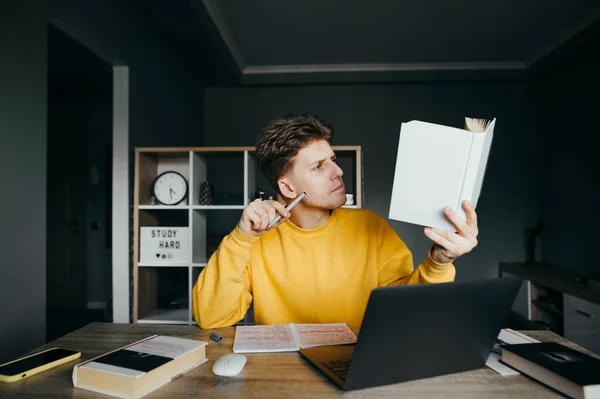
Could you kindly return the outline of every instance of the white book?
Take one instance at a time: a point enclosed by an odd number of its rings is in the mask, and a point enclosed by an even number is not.
[[[287,324],[264,325],[244,326],[237,326],[236,329],[233,348],[233,353],[274,352],[280,352],[297,351],[304,348],[308,348],[318,346],[351,344],[356,342],[357,338],[350,328],[344,323],[318,324],[304,324],[291,323]]]
[[[435,227],[451,231],[457,230],[442,212],[447,205],[466,221],[466,216],[461,203],[467,198],[476,207],[480,194],[493,136],[496,118],[491,121],[479,119],[465,118],[465,129],[413,120],[409,122],[402,123],[398,148],[389,214],[389,218],[417,225]]]
[[[206,348],[207,342],[185,338],[157,335],[153,335],[80,363],[73,368],[72,379],[74,387],[124,399],[139,399],[199,366],[207,361]]]

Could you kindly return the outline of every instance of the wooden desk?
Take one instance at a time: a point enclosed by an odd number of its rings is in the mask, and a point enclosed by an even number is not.
[[[333,397],[342,396],[366,398],[374,397],[431,398],[539,398],[562,397],[524,376],[511,376],[503,377],[486,367],[472,371],[356,391],[344,392],[338,389],[304,361],[298,353],[247,354],[248,361],[242,375],[232,378],[217,377],[212,372],[212,365],[219,356],[232,352],[234,327],[213,330],[224,336],[224,342],[219,344],[209,340],[209,331],[190,326],[131,324],[93,323],[45,345],[41,349],[57,346],[82,351],[80,359],[12,384],[0,383],[0,396],[55,398],[71,397],[78,398],[106,398],[108,397],[72,387],[72,369],[75,364],[153,334],[169,335],[209,341],[207,348],[208,362],[150,394],[146,398],[163,398],[196,397],[200,398],[235,397],[258,397],[262,398],[277,397]],[[548,331],[524,331],[529,335],[541,341],[559,341],[577,349],[581,348]]]

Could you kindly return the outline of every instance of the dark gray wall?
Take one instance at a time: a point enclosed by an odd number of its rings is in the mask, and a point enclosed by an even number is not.
[[[2,251],[5,255],[0,274],[0,298],[5,305],[0,313],[0,361],[9,359],[44,343],[45,332],[46,238],[46,105],[47,23],[53,24],[95,52],[112,65],[126,65],[130,67],[130,151],[133,146],[188,145],[202,145],[203,107],[202,83],[138,18],[123,2],[112,0],[97,2],[84,2],[73,0],[33,1],[5,0],[0,3],[0,140],[3,180],[12,191],[11,196],[3,196],[1,211],[2,221]]]
[[[600,278],[600,267],[597,260],[597,227],[600,223],[600,207],[598,147],[600,131],[594,119],[600,106],[600,36],[569,55],[543,73],[537,81],[542,164],[544,173],[542,191],[544,220],[547,227],[542,234],[542,260],[581,273],[595,272]]]
[[[0,1],[0,179],[3,185],[0,203],[0,251],[2,255],[0,265],[0,363],[41,343],[45,343],[46,251],[46,32],[44,2],[36,0],[26,1]]]
[[[112,65],[127,65],[130,69],[130,146],[171,146],[202,145],[203,105],[203,88],[201,80],[142,22],[138,15],[123,2],[116,0],[85,2],[74,0],[52,0],[49,5],[48,10],[50,22],[95,52]]]
[[[524,228],[534,226],[540,215],[539,202],[539,174],[532,85],[522,82],[499,82],[495,83],[432,83],[379,85],[284,87],[206,88],[205,101],[205,145],[254,145],[256,136],[269,120],[289,112],[316,112],[335,126],[335,145],[361,145],[364,152],[364,206],[387,218],[391,193],[400,126],[402,122],[414,119],[462,127],[465,116],[497,118],[494,140],[478,208],[480,232],[480,243],[471,253],[456,261],[458,280],[496,276],[498,262],[524,260]],[[424,235],[422,227],[391,221],[391,224],[413,252],[417,264],[423,259],[431,243]]]
[[[48,180],[48,209],[52,209],[47,218],[48,239],[47,266],[47,307],[55,307],[47,313],[48,338],[55,337],[61,331],[69,331],[62,316],[55,315],[59,304],[75,307],[104,308],[109,302],[112,291],[110,237],[110,209],[111,193],[110,188],[112,141],[112,110],[113,74],[111,65],[57,28],[50,25],[48,31]],[[57,258],[64,247],[64,235],[55,233],[64,231],[64,212],[60,211],[65,203],[65,193],[62,189],[65,182],[65,173],[60,173],[66,159],[81,165],[70,176],[72,187],[68,189],[74,207],[70,207],[70,218],[79,222],[77,234],[69,235],[71,240],[77,240],[77,249],[70,258],[81,256],[85,268],[75,269],[79,281],[70,283],[69,290],[79,300],[70,302],[63,299],[64,262]],[[64,149],[71,149],[69,157],[65,157]],[[100,223],[95,228],[91,223]],[[75,195],[80,195],[81,199],[77,200]]]
[[[130,180],[128,196],[132,207],[134,148],[156,146],[195,146],[202,145],[203,110],[203,87],[201,79],[189,68],[165,45],[141,19],[139,15],[124,2],[117,0],[110,0],[99,2],[83,2],[76,0],[52,0],[48,10],[50,22],[93,51],[112,65],[125,65],[129,67],[129,108]],[[130,253],[128,257],[130,272],[132,250],[130,246]],[[130,213],[130,238],[132,222]]]

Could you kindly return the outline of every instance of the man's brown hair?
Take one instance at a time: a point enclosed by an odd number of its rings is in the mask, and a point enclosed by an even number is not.
[[[277,193],[281,194],[277,181],[292,168],[296,156],[301,149],[316,140],[326,140],[330,145],[333,139],[333,127],[314,114],[304,113],[302,114],[290,114],[270,122],[264,130],[256,145],[256,157],[258,165],[268,180],[270,184]]]

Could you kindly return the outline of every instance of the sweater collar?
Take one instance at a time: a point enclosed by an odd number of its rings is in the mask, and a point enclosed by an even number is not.
[[[289,220],[285,223],[279,226],[279,228],[285,229],[291,232],[296,235],[300,235],[306,237],[311,237],[315,236],[320,235],[328,231],[335,223],[338,217],[339,212],[338,209],[333,209],[327,221],[322,225],[316,228],[312,229],[305,229],[298,226]]]

